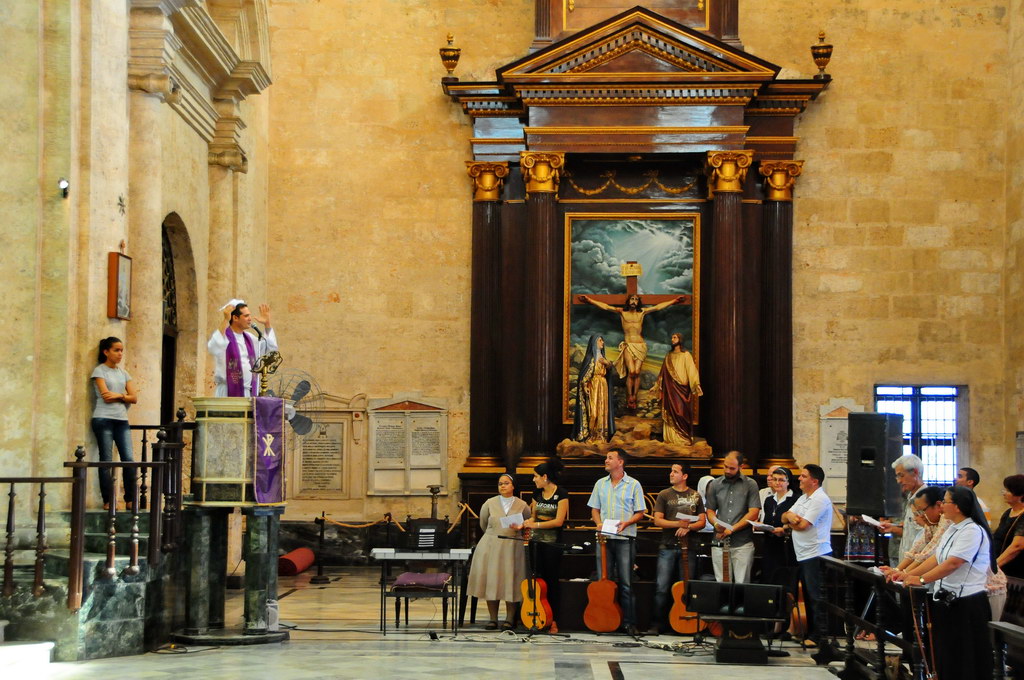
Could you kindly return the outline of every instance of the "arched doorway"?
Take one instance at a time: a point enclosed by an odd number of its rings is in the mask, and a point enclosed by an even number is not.
[[[159,422],[166,423],[173,420],[178,407],[190,408],[189,398],[197,393],[197,378],[203,358],[197,353],[198,333],[198,300],[194,256],[187,228],[179,215],[172,212],[165,217],[162,224],[162,338]]]

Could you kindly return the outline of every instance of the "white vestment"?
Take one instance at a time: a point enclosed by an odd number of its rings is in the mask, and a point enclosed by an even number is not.
[[[251,398],[252,372],[251,364],[262,355],[279,350],[274,329],[267,329],[262,339],[258,339],[254,334],[250,334],[250,338],[253,342],[256,355],[251,363],[248,354],[248,349],[243,333],[236,333],[229,328],[228,332],[233,334],[238,347],[242,370],[243,396]],[[215,383],[214,397],[228,397],[226,381],[226,353],[228,345],[228,339],[220,329],[213,332],[207,345],[209,353],[215,357],[214,379]]]

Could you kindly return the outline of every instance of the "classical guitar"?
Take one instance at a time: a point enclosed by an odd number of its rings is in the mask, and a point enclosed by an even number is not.
[[[523,601],[520,608],[520,618],[525,628],[532,632],[546,629],[553,619],[553,613],[547,598],[547,586],[544,580],[536,577],[533,557],[533,547],[531,543],[531,533],[530,529],[524,529],[524,544],[526,551],[528,577],[521,582],[521,592],[523,596]]]
[[[617,601],[617,584],[608,578],[607,552],[606,539],[603,533],[598,530],[597,537],[597,542],[601,557],[601,570],[600,579],[589,584],[587,590],[588,602],[583,615],[585,625],[592,631],[600,633],[616,631],[620,627],[622,619],[622,611]]]
[[[681,552],[681,565],[680,570],[681,580],[673,585],[671,591],[673,604],[669,614],[669,622],[674,631],[683,635],[691,635],[701,632],[702,626],[697,615],[689,612],[686,606],[686,586],[690,578],[688,559],[688,535],[678,539]]]

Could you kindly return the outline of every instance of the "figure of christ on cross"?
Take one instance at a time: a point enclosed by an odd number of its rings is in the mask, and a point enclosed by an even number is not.
[[[687,295],[647,295],[647,300],[655,304],[651,307],[644,309],[637,288],[637,278],[642,272],[639,263],[630,261],[621,267],[623,274],[626,278],[627,290],[626,295],[576,295],[572,301],[577,304],[585,303],[620,315],[625,341],[619,345],[620,354],[614,363],[619,378],[625,377],[627,393],[627,409],[636,410],[642,367],[647,355],[647,346],[642,336],[643,321],[646,315],[669,307],[676,304],[692,304],[692,297]],[[619,303],[622,307],[612,306]]]

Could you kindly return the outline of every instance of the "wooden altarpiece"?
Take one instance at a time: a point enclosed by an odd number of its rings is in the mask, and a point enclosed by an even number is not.
[[[792,464],[792,188],[803,162],[794,159],[798,139],[794,135],[795,118],[830,84],[830,78],[780,79],[780,67],[744,51],[738,38],[737,0],[659,0],[631,9],[609,0],[575,0],[572,12],[563,0],[538,0],[537,35],[530,54],[498,69],[493,82],[442,81],[443,90],[472,119],[472,160],[466,162],[473,189],[473,236],[470,455],[464,473],[528,467],[553,454],[556,444],[569,435],[563,405],[567,217],[577,213],[656,215],[681,212],[698,216],[700,227],[700,304],[694,339],[705,392],[698,431],[720,455],[734,448],[744,451],[755,468],[777,461]]]

